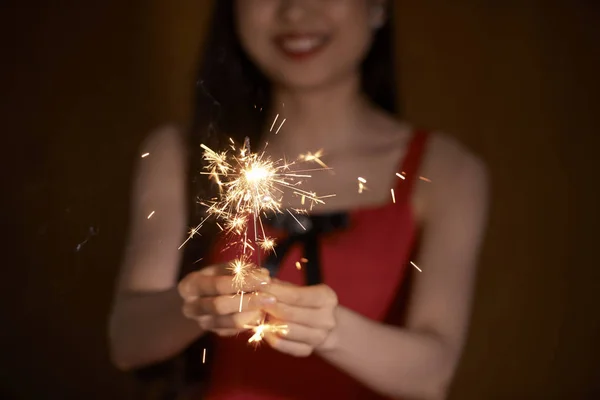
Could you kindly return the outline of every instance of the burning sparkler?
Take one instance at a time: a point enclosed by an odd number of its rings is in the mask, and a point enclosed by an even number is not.
[[[219,194],[216,198],[200,203],[206,206],[206,217],[195,227],[190,230],[189,235],[180,248],[195,235],[209,218],[215,218],[222,231],[238,238],[232,240],[229,245],[241,244],[241,255],[229,264],[228,269],[233,274],[233,283],[240,296],[240,312],[244,294],[242,288],[250,276],[259,270],[259,266],[250,261],[250,256],[257,246],[264,251],[274,251],[275,240],[266,235],[261,219],[261,214],[289,212],[293,216],[289,209],[284,208],[283,199],[285,193],[301,197],[301,203],[309,202],[309,208],[324,203],[323,198],[300,188],[303,179],[311,177],[305,173],[313,170],[295,171],[291,169],[294,163],[289,163],[282,159],[274,160],[267,156],[264,151],[260,153],[252,153],[247,139],[240,148],[230,139],[230,150],[218,152],[202,144],[203,157],[207,164],[202,174],[207,175],[218,186]],[[267,332],[287,334],[287,326],[262,322],[255,326],[248,326],[254,333],[249,340],[250,343],[259,342]],[[326,167],[320,159],[320,152],[299,157],[303,161],[311,161]],[[251,220],[253,227],[249,237],[249,224]],[[257,252],[258,265],[260,265],[260,252]],[[303,213],[307,210],[295,210]],[[279,127],[284,124],[285,118]]]
[[[240,148],[230,139],[230,151],[217,152],[202,144],[204,160],[207,162],[206,171],[201,173],[207,175],[219,186],[219,197],[211,201],[203,202],[207,207],[207,216],[195,227],[191,229],[187,239],[180,248],[192,238],[209,218],[213,217],[223,222],[225,232],[240,235],[247,231],[248,221],[252,220],[255,224],[255,243],[259,242],[258,232],[259,224],[262,237],[262,248],[269,251],[274,245],[272,239],[266,237],[259,216],[266,212],[281,213],[283,208],[283,194],[287,192],[300,197],[303,205],[307,198],[310,202],[310,208],[317,204],[324,204],[323,197],[299,188],[303,179],[312,176],[299,171],[291,171],[293,164],[281,159],[273,160],[263,153],[251,153],[248,139]]]
[[[225,221],[225,225],[238,231],[245,228],[250,217],[255,219],[264,212],[282,213],[282,206],[283,195],[286,190],[297,196],[301,196],[310,200],[312,206],[324,202],[315,194],[304,190],[298,187],[302,184],[301,178],[308,178],[312,175],[300,173],[304,171],[291,171],[292,163],[288,163],[283,160],[272,160],[264,153],[252,153],[247,139],[239,150],[231,140],[231,148],[236,154],[225,152],[218,153],[204,145],[200,145],[204,150],[204,158],[207,162],[207,172],[203,172],[216,182],[220,190],[220,197],[208,204],[207,214]]]

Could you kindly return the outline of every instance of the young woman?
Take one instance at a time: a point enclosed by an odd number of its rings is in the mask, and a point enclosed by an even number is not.
[[[466,335],[477,257],[485,225],[487,206],[487,178],[483,164],[454,140],[440,134],[428,134],[396,119],[392,46],[392,15],[385,0],[218,0],[203,60],[195,125],[189,130],[192,146],[175,126],[159,129],[150,136],[142,150],[151,154],[141,159],[133,191],[131,235],[109,328],[114,364],[127,371],[175,357],[208,332],[217,333],[215,347],[209,349],[213,360],[206,399],[408,398],[444,399],[460,356]],[[242,313],[230,274],[222,266],[235,256],[208,232],[195,239],[204,259],[181,279],[182,251],[178,250],[196,210],[186,204],[199,193],[186,184],[191,178],[201,185],[208,180],[197,174],[199,142],[222,146],[230,136],[240,143],[246,135],[258,149],[268,142],[267,153],[276,159],[325,150],[322,159],[334,172],[316,172],[303,188],[323,195],[337,194],[312,210],[309,222],[328,226],[281,250],[274,268],[256,275],[243,289],[257,294],[245,298]],[[244,326],[264,316],[290,327],[287,334],[268,334],[259,350],[247,345]],[[309,251],[313,257],[306,276],[293,265]],[[270,228],[281,241],[294,236],[277,227]],[[366,179],[366,189],[358,193],[358,176]],[[269,129],[278,114],[277,129],[286,118],[278,133]],[[288,198],[290,209],[299,205],[300,199]],[[410,293],[405,284],[410,279]]]

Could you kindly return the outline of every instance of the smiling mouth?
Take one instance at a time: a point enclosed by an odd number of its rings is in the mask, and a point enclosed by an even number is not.
[[[303,60],[311,57],[317,54],[325,47],[329,40],[328,35],[318,34],[295,34],[285,34],[276,36],[274,40],[277,47],[286,57],[297,60]]]

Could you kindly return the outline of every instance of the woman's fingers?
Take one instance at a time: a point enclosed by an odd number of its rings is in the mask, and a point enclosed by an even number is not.
[[[260,311],[257,310],[231,314],[215,316],[211,315],[207,315],[199,317],[196,319],[201,328],[205,330],[208,330],[220,333],[216,331],[240,331],[245,329],[249,326],[256,326],[264,318],[264,314]]]
[[[240,291],[249,292],[253,292],[265,287],[264,285],[269,283],[268,271],[266,274],[264,269],[258,269],[247,276],[244,283],[240,285],[234,284],[233,277],[230,273],[225,275],[221,274],[227,272],[220,266],[210,266],[199,271],[193,272],[182,279],[178,286],[178,291],[182,298],[189,300],[199,297],[208,296],[231,295]]]
[[[338,302],[336,293],[329,286],[322,284],[311,286],[297,286],[289,284],[273,279],[273,283],[265,290],[276,297],[281,302],[299,307],[314,308],[335,307]]]
[[[327,331],[324,330],[311,328],[303,325],[292,323],[286,323],[286,329],[285,333],[276,333],[279,337],[288,341],[303,343],[310,345],[312,347],[317,347],[324,342],[327,337]]]
[[[275,333],[267,332],[264,336],[264,340],[273,348],[278,351],[298,357],[306,357],[313,353],[313,347],[306,343],[288,340],[285,336],[281,336]]]
[[[230,336],[245,330],[250,326],[257,326],[264,318],[264,314],[260,311],[257,310],[253,311],[246,311],[239,313],[224,315],[206,315],[196,318],[196,320],[202,329],[206,331],[212,331],[222,336]]]
[[[218,335],[222,337],[229,337],[234,336],[244,331],[246,329],[214,329],[213,332]]]
[[[251,294],[237,295],[227,295],[208,297],[200,297],[185,301],[183,307],[183,314],[189,318],[196,318],[205,315],[226,315],[242,311],[247,311],[258,310],[274,303],[275,299],[272,295],[256,292]]]
[[[300,307],[287,304],[278,300],[272,303],[263,305],[265,312],[274,318],[279,320],[320,329],[328,330],[333,328],[335,325],[335,318],[333,313],[328,309],[319,309]]]
[[[269,319],[269,325],[279,328],[277,329],[265,330],[264,339],[271,347],[281,352],[289,354],[298,357],[305,357],[310,355],[313,351],[327,340],[328,334],[328,330],[318,329],[299,324],[287,322],[283,322],[277,319]]]
[[[207,329],[216,330],[228,329],[241,330],[248,329],[247,326],[257,326],[264,317],[264,313],[258,310],[248,311],[227,315],[212,317],[212,327]]]

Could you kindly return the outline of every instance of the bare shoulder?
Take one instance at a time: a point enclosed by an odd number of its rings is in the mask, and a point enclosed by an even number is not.
[[[487,167],[481,158],[468,149],[454,137],[440,132],[431,133],[430,141],[424,167],[430,170],[437,175],[444,174],[449,174],[455,177],[470,176],[484,178],[487,176]]]
[[[421,210],[444,209],[452,203],[462,203],[464,207],[475,206],[480,206],[485,209],[488,201],[489,181],[488,169],[484,161],[456,139],[444,133],[436,132],[431,134],[421,170],[423,175],[432,182],[428,185],[421,185],[417,190]]]
[[[431,134],[430,140],[424,162],[423,169],[435,179],[438,184],[433,186],[443,187],[446,186],[453,186],[460,182],[464,184],[469,183],[472,185],[481,186],[481,190],[486,188],[488,180],[488,173],[487,166],[481,158],[468,149],[456,139],[444,133],[436,132]]]

